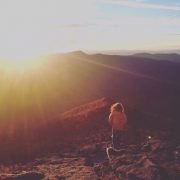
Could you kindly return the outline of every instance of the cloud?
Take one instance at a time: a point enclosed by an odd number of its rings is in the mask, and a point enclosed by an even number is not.
[[[85,28],[90,26],[94,26],[94,24],[80,24],[76,23],[78,24],[62,24],[57,26],[57,27],[62,28]]]
[[[101,0],[105,2],[114,3],[127,6],[132,7],[138,8],[151,9],[156,9],[169,10],[180,11],[180,5],[176,4],[170,4],[166,3],[162,4],[155,3],[151,3],[146,0]]]

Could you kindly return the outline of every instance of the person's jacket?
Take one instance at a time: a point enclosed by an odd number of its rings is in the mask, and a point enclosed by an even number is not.
[[[117,130],[125,130],[125,127],[127,122],[127,118],[124,112],[123,112],[114,111],[110,113],[109,118],[109,123],[111,124],[112,128],[112,129]]]

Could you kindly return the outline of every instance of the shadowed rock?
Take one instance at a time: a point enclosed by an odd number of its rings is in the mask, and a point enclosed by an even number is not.
[[[3,175],[0,179],[5,180],[40,180],[44,178],[45,177],[43,173],[38,172],[34,171],[30,171],[32,172],[26,172],[19,174],[8,175],[3,177]]]

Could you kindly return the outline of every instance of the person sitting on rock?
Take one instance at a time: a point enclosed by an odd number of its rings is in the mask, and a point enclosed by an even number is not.
[[[110,111],[111,111],[109,117],[108,122],[109,120],[109,122],[112,127],[112,148],[115,149],[115,150],[120,148],[120,145],[122,138],[123,131],[125,131],[125,127],[127,123],[127,119],[126,115],[124,111],[124,107],[123,107],[122,103],[116,103],[112,105]]]

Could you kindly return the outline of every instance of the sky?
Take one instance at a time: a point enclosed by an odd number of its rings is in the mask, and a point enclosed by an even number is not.
[[[0,58],[25,58],[38,55],[77,50],[155,50],[180,49],[180,0],[0,0],[0,21],[1,25],[0,32]]]

